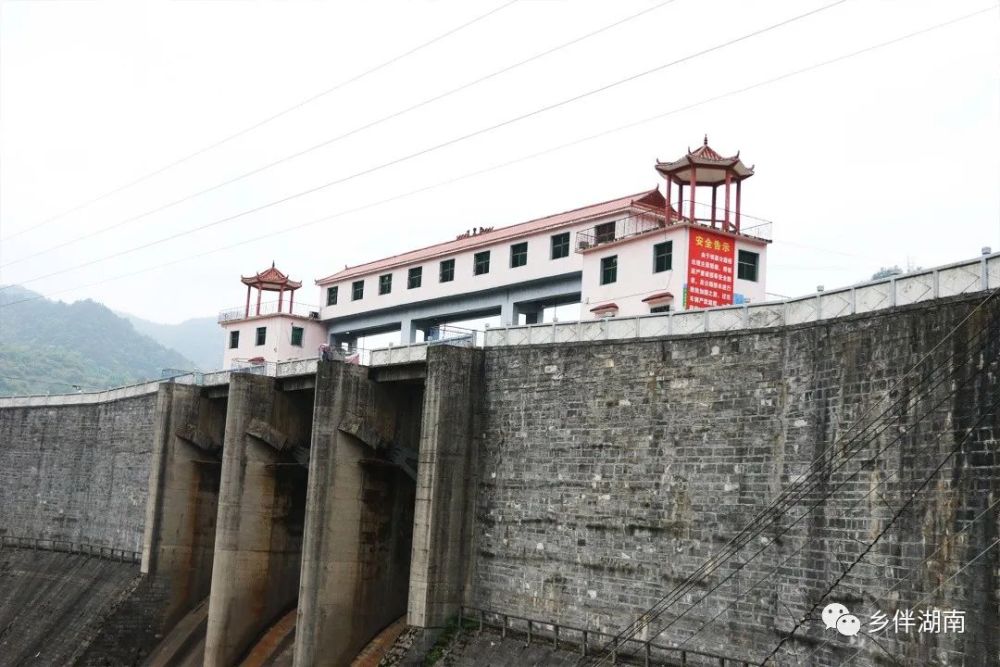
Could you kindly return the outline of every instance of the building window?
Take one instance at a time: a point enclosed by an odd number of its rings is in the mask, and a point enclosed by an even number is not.
[[[327,306],[337,305],[338,295],[338,286],[327,287]]]
[[[304,330],[302,327],[292,326],[291,333],[291,345],[293,346],[302,347],[303,343],[303,338]]]
[[[660,272],[672,270],[672,241],[667,241],[653,245],[654,265],[654,272]]]
[[[609,256],[601,259],[601,265],[600,284],[604,285],[614,283],[617,281],[617,256]]]
[[[657,306],[650,308],[650,314],[661,313],[665,313],[670,312],[671,308],[672,307],[669,304]]]
[[[392,284],[392,274],[386,274],[379,277],[379,294],[382,295],[388,294],[391,292]]]
[[[266,327],[257,327],[256,330],[256,345],[261,346],[265,344],[266,340]]]
[[[440,262],[440,275],[439,282],[449,282],[454,280],[455,261],[454,258]]]
[[[510,249],[510,266],[514,268],[526,265],[527,261],[528,245],[526,241],[521,243],[513,244]]]
[[[742,250],[738,250],[738,257],[737,278],[756,282],[758,278],[759,254]]]
[[[422,267],[409,268],[408,275],[408,289],[412,289],[421,287],[422,281]]]
[[[356,301],[362,299],[364,294],[364,281],[363,280],[359,281],[352,282],[352,300]]]
[[[474,254],[474,275],[480,275],[488,273],[490,268],[490,251],[485,251]]]
[[[615,239],[615,233],[616,223],[614,221],[600,224],[595,227],[595,243],[604,243],[612,241]]]
[[[231,331],[229,335],[229,348],[234,349],[238,348],[239,344],[239,331]]]
[[[570,240],[570,232],[566,232],[551,236],[551,258],[553,260],[569,256]]]

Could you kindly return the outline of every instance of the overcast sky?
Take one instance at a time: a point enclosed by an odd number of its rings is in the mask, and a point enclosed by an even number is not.
[[[661,185],[653,162],[677,158],[707,135],[713,148],[757,166],[744,188],[744,212],[774,221],[766,289],[776,294],[794,295],[865,280],[882,265],[935,265],[977,256],[984,245],[1000,250],[1000,9],[885,48],[705,104],[696,103],[991,6],[988,0],[850,0],[819,13],[608,90],[403,162],[410,154],[726,42],[833,1],[653,1],[538,0],[362,2],[31,2],[0,2],[0,267],[0,283],[17,283],[62,300],[90,298],[149,319],[173,322],[239,305],[246,295],[238,276],[276,265],[307,284],[296,300],[318,302],[314,280],[351,265],[451,238],[472,226],[502,226]],[[366,124],[648,8],[640,17],[487,81],[225,187],[54,251],[50,247],[149,211]],[[39,223],[241,130],[501,6],[488,17],[211,151],[53,222]],[[211,251],[487,169],[659,114],[656,120],[382,204],[224,250]],[[106,260],[97,260],[395,161],[370,173],[191,234]]]

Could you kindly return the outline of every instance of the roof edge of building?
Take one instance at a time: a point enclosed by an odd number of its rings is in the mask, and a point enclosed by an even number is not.
[[[659,192],[659,186],[651,189],[582,206],[502,227],[496,228],[491,232],[482,235],[482,241],[478,243],[471,243],[459,250],[463,251],[492,244],[498,238],[489,239],[494,233],[512,229],[519,226],[539,223],[548,219],[584,211],[619,201],[623,204],[615,209],[554,223],[550,226],[532,230],[534,233],[578,223],[592,217],[612,214],[639,205],[646,207],[651,205],[637,201]],[[371,267],[382,262],[398,259],[399,261],[379,268],[386,270],[407,264],[411,261],[403,258],[424,251],[431,251],[435,248],[455,243],[456,239],[453,239],[367,262],[353,267],[348,267],[343,270],[314,281],[317,286],[321,286],[367,274],[366,267]],[[442,248],[441,255],[449,254],[458,250]],[[437,255],[431,254],[427,259],[432,259]]]

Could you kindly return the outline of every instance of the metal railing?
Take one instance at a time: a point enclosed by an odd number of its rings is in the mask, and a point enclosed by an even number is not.
[[[576,233],[576,253],[585,252],[598,246],[654,232],[662,231],[670,227],[664,225],[665,214],[650,212],[631,216],[614,221],[600,224]],[[740,235],[766,241],[773,240],[773,223],[769,221],[755,221],[752,225],[741,225]],[[699,217],[691,218],[675,212],[671,216],[671,225],[682,223],[690,223],[712,230],[722,231],[723,221]],[[687,210],[685,203],[681,210]],[[730,228],[734,224],[731,217]]]
[[[122,562],[131,562],[137,564],[141,562],[141,552],[66,540],[60,540],[44,538],[33,538],[4,535],[0,537],[0,548],[16,548],[85,555]]]
[[[631,216],[615,221],[603,223],[576,233],[576,252],[582,252],[601,245],[664,229],[664,215],[651,212]]]
[[[552,644],[554,649],[571,647],[584,657],[601,655],[603,650],[617,635],[611,632],[581,628],[552,621],[545,621],[468,606],[460,606],[459,611],[459,632],[464,631],[467,619],[476,625],[479,632],[488,627],[499,629],[502,638],[513,636],[525,637],[526,645],[542,641]],[[748,667],[751,663],[747,660],[705,651],[678,648],[650,640],[630,638],[617,648],[610,651],[610,664],[641,664],[647,667],[654,665],[663,665],[687,667],[710,665],[721,667]]]
[[[282,313],[318,319],[320,308],[314,305],[296,302],[290,306],[288,301],[284,299],[279,310],[279,302],[275,300],[261,303],[259,313],[255,301],[250,304],[248,316],[246,305],[236,307],[220,311],[217,322],[221,323],[255,317]]]
[[[487,329],[484,346],[507,346],[561,343],[683,335],[796,325],[865,313],[952,296],[957,296],[1000,287],[1000,252],[972,260],[918,271],[791,299],[630,317],[618,317]]]

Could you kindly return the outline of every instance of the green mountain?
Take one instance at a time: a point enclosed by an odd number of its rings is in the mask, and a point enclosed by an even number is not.
[[[178,352],[195,363],[198,369],[204,371],[216,370],[222,367],[225,332],[219,325],[215,317],[192,318],[177,324],[164,324],[147,320],[125,313],[118,313],[123,317],[127,318],[138,332],[147,336],[161,344]]]
[[[88,300],[68,304],[45,299],[36,293],[18,286],[10,286],[0,290],[0,395],[25,394],[69,393],[79,390],[102,389],[161,377],[163,369],[192,369],[194,364],[182,355],[137,332],[130,322],[98,303]]]

